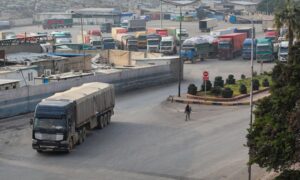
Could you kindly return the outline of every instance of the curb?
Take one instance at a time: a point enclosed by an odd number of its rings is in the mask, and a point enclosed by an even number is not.
[[[178,99],[176,98],[175,100],[173,96],[169,96],[167,99],[167,101],[180,103],[187,104],[187,103],[194,104],[210,105],[219,106],[235,106],[250,105],[250,102],[224,102],[208,101],[200,101],[190,100]],[[259,101],[260,100],[254,100],[256,101],[252,101],[255,103]]]

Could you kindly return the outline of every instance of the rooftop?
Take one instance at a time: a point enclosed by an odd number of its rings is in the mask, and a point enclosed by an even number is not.
[[[0,79],[0,85],[2,85],[14,83],[19,83],[20,81],[21,80],[16,80],[4,79]]]
[[[259,3],[244,1],[230,1],[230,3],[237,5],[242,5],[247,6],[252,5],[256,5]]]
[[[34,62],[50,60],[61,60],[66,59],[66,58],[58,56],[50,56],[45,53],[31,53],[23,52],[21,53],[7,54],[7,61],[10,62],[14,62],[20,64],[22,64],[26,62]]]

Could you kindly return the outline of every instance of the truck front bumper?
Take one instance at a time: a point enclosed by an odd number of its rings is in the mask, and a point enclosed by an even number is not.
[[[44,141],[32,139],[32,148],[37,150],[48,151],[67,151],[69,146],[68,141]]]

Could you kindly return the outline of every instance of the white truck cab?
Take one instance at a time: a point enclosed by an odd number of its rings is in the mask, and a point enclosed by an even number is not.
[[[280,62],[287,62],[288,56],[288,43],[289,45],[288,41],[282,41],[281,43],[280,41],[278,53],[278,58]]]

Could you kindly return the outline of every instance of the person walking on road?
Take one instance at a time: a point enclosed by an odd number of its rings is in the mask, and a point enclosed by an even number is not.
[[[184,120],[186,121],[190,120],[190,115],[192,110],[189,104],[190,103],[188,103],[185,108],[186,119]]]

